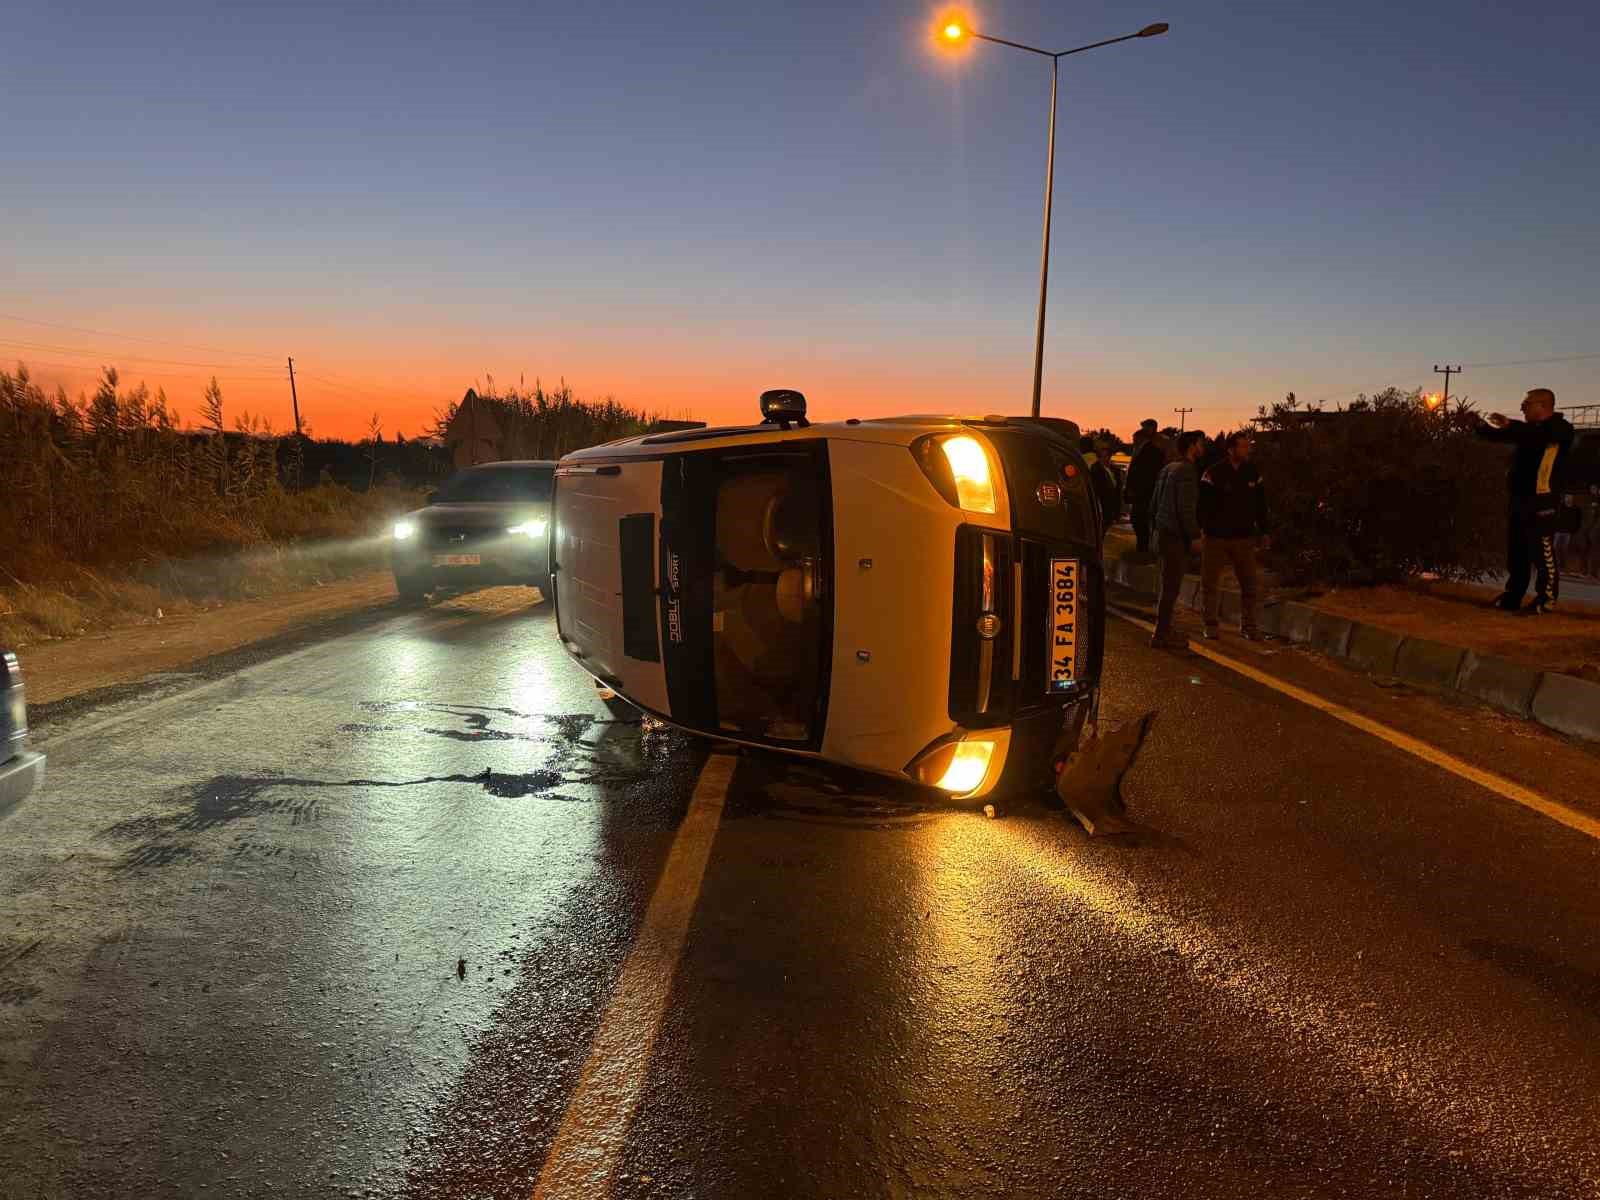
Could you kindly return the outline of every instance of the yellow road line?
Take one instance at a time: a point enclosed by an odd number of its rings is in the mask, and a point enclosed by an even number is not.
[[[1478,767],[1434,746],[1313,693],[1204,646],[1191,642],[1190,650],[1204,658],[1320,711],[1355,728],[1379,738],[1404,751],[1575,830],[1600,840],[1600,820],[1549,798],[1497,774]],[[1114,616],[1153,633],[1153,624],[1113,609]]]
[[[580,1076],[532,1194],[535,1200],[572,1197],[586,1200],[609,1195],[629,1126],[638,1106],[688,926],[694,910],[736,761],[733,754],[715,753],[706,762],[647,909],[641,930],[625,961]]]

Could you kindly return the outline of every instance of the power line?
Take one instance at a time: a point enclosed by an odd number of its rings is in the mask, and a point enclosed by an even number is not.
[[[234,350],[202,345],[177,342],[171,340],[111,331],[93,329],[35,319],[7,313],[0,313],[0,319],[94,335],[120,338],[125,340],[138,341],[243,357],[265,358],[276,362],[277,356],[259,352]]]
[[[1575,355],[1515,360],[1503,360],[1491,362],[1464,363],[1462,367],[1473,368],[1485,368],[1507,366],[1530,365],[1600,359],[1600,353],[1588,353]]]
[[[90,364],[78,362],[66,362],[30,358],[18,360],[19,364],[31,370],[36,367],[47,367],[72,370],[95,374],[103,370],[106,364]],[[230,382],[262,382],[278,380],[281,376],[273,375],[240,375],[230,374],[225,377]],[[202,378],[213,372],[202,370],[169,370],[161,372],[166,375],[182,378]],[[119,371],[119,375],[128,373]]]
[[[0,338],[0,345],[14,346],[95,357],[105,360],[117,360],[229,370],[248,369],[261,369],[258,364],[203,362],[188,360],[175,360],[98,348],[83,348],[60,344],[44,343],[14,339]]]
[[[402,393],[375,391],[364,387],[348,385],[321,375],[305,371],[302,367],[297,367],[297,378],[313,380],[358,399],[385,401],[391,402],[424,399],[428,397],[415,395],[408,396]]]

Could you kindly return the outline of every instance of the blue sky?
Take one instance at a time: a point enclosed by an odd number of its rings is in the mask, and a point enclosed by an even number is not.
[[[801,386],[818,411],[843,414],[953,406],[1019,411],[1029,396],[1049,64],[993,45],[942,56],[928,36],[943,6],[916,4],[260,5],[20,2],[8,25],[8,99],[0,118],[0,212],[8,242],[0,312],[54,324],[0,323],[0,352],[44,362],[70,387],[104,358],[162,357],[150,339],[217,347],[225,388],[269,414],[288,407],[272,363],[288,353],[330,386],[311,395],[324,432],[354,431],[378,407],[403,429],[482,374],[570,379],[579,390],[719,418],[743,414],[763,386]],[[1432,383],[1431,364],[1600,354],[1598,77],[1582,37],[1597,23],[1593,4],[1034,3],[970,5],[976,27],[1016,40],[1066,47],[1169,20],[1173,31],[1063,61],[1046,387],[1046,410],[1122,425],[1181,404],[1215,427],[1285,392],[1334,400],[1365,388]],[[1600,401],[1592,361],[1471,369],[1455,386],[1492,407],[1511,406],[1528,386],[1554,386],[1563,404]],[[131,370],[188,403],[198,392],[192,355]]]

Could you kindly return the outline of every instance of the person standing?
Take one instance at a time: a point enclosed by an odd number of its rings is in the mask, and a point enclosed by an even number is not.
[[[1553,390],[1539,388],[1528,391],[1520,406],[1524,419],[1516,422],[1497,412],[1475,426],[1478,435],[1491,441],[1513,445],[1514,453],[1508,475],[1508,506],[1507,583],[1504,591],[1494,604],[1505,611],[1538,615],[1546,612],[1559,600],[1560,568],[1555,554],[1554,537],[1558,520],[1562,466],[1575,437],[1573,427],[1556,410]],[[1532,575],[1537,577],[1533,603],[1524,611],[1521,605]]]
[[[1213,640],[1220,636],[1220,585],[1223,568],[1232,567],[1241,592],[1241,633],[1248,640],[1259,640],[1259,574],[1256,561],[1257,544],[1266,542],[1266,496],[1259,471],[1250,460],[1253,444],[1249,433],[1241,430],[1227,437],[1222,455],[1201,474],[1198,492],[1198,516],[1202,534],[1202,583],[1205,638]]]
[[[1133,437],[1133,454],[1128,473],[1126,489],[1136,536],[1136,548],[1141,553],[1147,553],[1151,546],[1151,504],[1157,480],[1167,462],[1166,447],[1158,432],[1157,421],[1147,418]]]
[[[1109,456],[1103,442],[1089,436],[1083,436],[1080,440],[1080,451],[1088,467],[1089,481],[1098,501],[1102,519],[1101,536],[1103,541],[1105,534],[1120,517],[1121,495],[1119,485],[1106,460]]]
[[[1161,567],[1156,626],[1150,645],[1159,649],[1187,649],[1187,640],[1176,635],[1173,628],[1174,613],[1184,574],[1194,543],[1201,533],[1197,513],[1199,478],[1197,464],[1205,450],[1205,436],[1200,430],[1180,434],[1177,444],[1177,459],[1163,468],[1158,478],[1151,503],[1151,522],[1154,545]]]

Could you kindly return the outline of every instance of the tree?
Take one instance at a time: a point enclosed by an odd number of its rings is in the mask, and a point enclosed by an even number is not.
[[[203,393],[201,404],[201,430],[206,435],[204,457],[207,474],[219,496],[226,496],[229,489],[229,466],[223,398],[217,379],[213,375]]]
[[[370,419],[366,441],[369,466],[368,491],[374,486],[378,461],[378,448],[382,440],[382,424],[380,415],[375,411]]]

